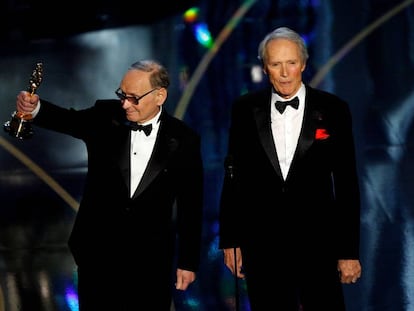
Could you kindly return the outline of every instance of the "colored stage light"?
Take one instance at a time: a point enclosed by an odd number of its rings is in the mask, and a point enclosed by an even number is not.
[[[202,45],[208,48],[211,48],[213,45],[213,39],[210,33],[206,24],[204,23],[198,23],[194,26],[194,30],[195,36],[198,42]]]
[[[199,8],[195,7],[194,7],[185,11],[183,15],[184,21],[188,23],[193,23],[197,20],[199,13]]]

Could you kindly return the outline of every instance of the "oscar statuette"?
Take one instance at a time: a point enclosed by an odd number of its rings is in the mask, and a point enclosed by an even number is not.
[[[21,112],[13,111],[11,120],[4,123],[4,130],[14,137],[21,139],[27,139],[33,137],[32,120],[32,115],[23,113]],[[29,83],[28,91],[33,95],[42,82],[43,69],[43,65],[40,61],[36,66],[32,73]]]

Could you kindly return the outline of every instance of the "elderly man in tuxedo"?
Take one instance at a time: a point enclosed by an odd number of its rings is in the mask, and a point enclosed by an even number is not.
[[[88,156],[88,169],[84,192],[69,240],[69,246],[78,267],[78,282],[79,306],[81,311],[108,310],[137,311],[143,305],[150,310],[170,311],[173,289],[184,290],[195,280],[199,265],[202,227],[203,183],[203,171],[199,135],[182,121],[170,116],[163,107],[167,98],[170,81],[167,71],[158,61],[142,60],[130,65],[115,93],[119,99],[97,100],[93,106],[79,110],[62,108],[34,94],[23,91],[17,95],[17,111],[24,114],[32,114],[33,124],[81,139],[86,145]]]
[[[345,306],[342,284],[355,283],[361,275],[361,267],[359,259],[360,221],[360,197],[350,110],[346,102],[334,95],[305,85],[302,79],[308,57],[305,43],[297,32],[283,26],[267,34],[260,44],[258,50],[263,69],[269,80],[269,86],[243,95],[235,100],[232,111],[228,145],[228,154],[225,164],[227,168],[223,185],[220,210],[220,238],[219,247],[224,250],[224,263],[238,277],[246,279],[247,291],[252,311],[282,310],[287,311],[345,311]]]

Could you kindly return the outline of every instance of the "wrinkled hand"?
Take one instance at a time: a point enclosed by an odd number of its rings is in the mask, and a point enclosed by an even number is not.
[[[186,290],[191,283],[195,281],[196,277],[196,273],[195,272],[179,269],[177,269],[176,274],[176,282],[175,286],[177,290]]]
[[[39,96],[36,94],[32,94],[26,91],[22,91],[17,95],[16,104],[16,109],[19,113],[24,114],[31,114],[33,110],[37,107],[39,100]]]
[[[362,269],[359,260],[338,260],[338,264],[337,267],[340,274],[340,279],[341,283],[347,284],[354,283],[361,277],[361,273]]]
[[[236,248],[236,249],[233,248],[223,249],[224,253],[224,262],[225,264],[229,269],[233,275],[236,275],[236,270],[237,272],[237,277],[243,279],[244,279],[245,275],[242,271],[242,254],[240,248]]]

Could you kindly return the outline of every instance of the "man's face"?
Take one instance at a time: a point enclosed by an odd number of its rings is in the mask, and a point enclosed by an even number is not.
[[[266,58],[264,59],[263,70],[268,75],[269,79],[275,90],[279,95],[285,98],[290,98],[297,92],[301,85],[302,79],[302,73],[306,66],[301,57],[299,47],[294,42],[284,39],[277,39],[269,42],[266,47]]]
[[[123,99],[121,99],[123,109],[125,110],[127,119],[134,122],[144,123],[156,116],[160,109],[160,107],[164,102],[166,98],[166,89],[162,88],[152,88],[149,81],[150,73],[137,70],[130,70],[124,75],[117,93],[122,93]]]

